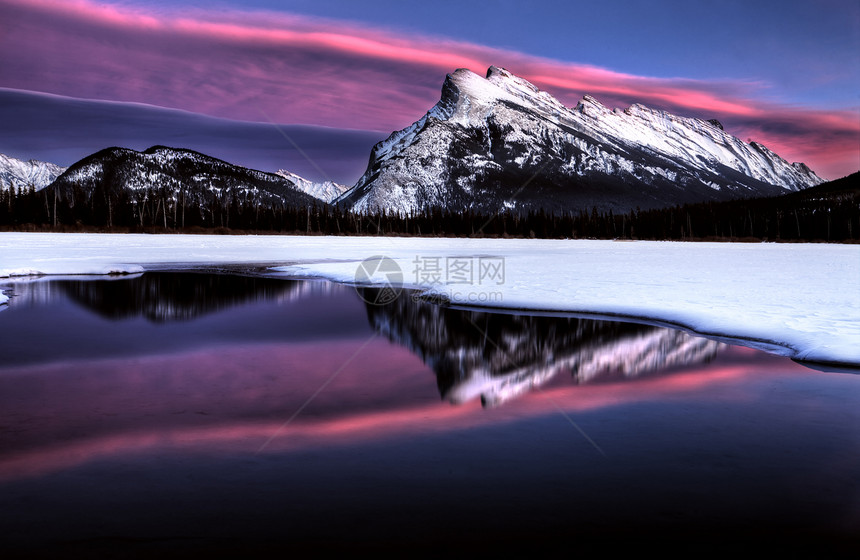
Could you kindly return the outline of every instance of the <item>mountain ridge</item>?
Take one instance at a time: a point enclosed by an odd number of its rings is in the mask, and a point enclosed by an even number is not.
[[[525,80],[500,67],[491,66],[484,77],[463,68],[445,76],[439,101],[412,125],[394,132],[373,147],[365,172],[351,188],[331,181],[312,182],[286,170],[270,173],[238,166],[193,150],[155,145],[143,151],[114,147],[92,153],[66,169],[41,162],[15,162],[16,177],[38,172],[40,189],[56,174],[49,186],[60,195],[80,197],[94,209],[93,195],[101,198],[109,213],[115,200],[122,199],[135,208],[145,208],[144,199],[154,203],[157,190],[162,204],[147,211],[154,216],[176,206],[198,205],[202,224],[215,223],[205,217],[208,207],[238,205],[258,214],[260,208],[286,205],[295,208],[330,203],[361,214],[381,211],[411,215],[434,209],[492,215],[504,210],[523,215],[541,210],[560,217],[592,211],[622,213],[744,198],[772,197],[820,184],[824,181],[803,163],[789,163],[760,142],[744,142],[728,133],[718,120],[683,117],[636,103],[622,110],[608,108],[587,94],[572,108]]]
[[[824,182],[803,163],[790,164],[760,143],[745,143],[726,132],[719,121],[677,116],[636,103],[625,109],[608,109],[588,94],[574,107],[569,109],[551,95],[502,68],[491,66],[485,78],[463,68],[446,76],[439,101],[420,119],[374,146],[367,169],[355,186],[334,202],[359,211],[385,210],[409,213],[436,206],[452,206],[489,212],[506,209],[567,211],[595,207],[601,210],[628,211],[637,207],[654,208],[684,203],[781,194]]]
[[[282,169],[280,169],[274,173],[289,180],[298,188],[304,192],[326,203],[330,203],[352,187],[329,180],[319,182],[306,179],[292,172]]]
[[[312,197],[319,202],[328,203],[351,187],[330,181],[312,181],[304,178],[295,173],[282,169],[274,173],[270,173],[231,163],[219,158],[188,148],[174,148],[162,145],[154,145],[144,150],[140,151],[129,148],[114,146],[101,149],[80,159],[68,167],[64,167],[48,162],[32,159],[25,161],[0,153],[0,189],[7,189],[12,184],[18,189],[26,189],[32,184],[37,192],[49,186],[68,170],[78,171],[77,180],[84,179],[86,173],[81,173],[80,168],[94,164],[99,165],[98,160],[105,158],[148,156],[155,155],[159,152],[173,151],[177,153],[192,154],[199,158],[216,162],[218,166],[245,170],[252,176],[267,177],[278,176],[285,179],[297,189]]]

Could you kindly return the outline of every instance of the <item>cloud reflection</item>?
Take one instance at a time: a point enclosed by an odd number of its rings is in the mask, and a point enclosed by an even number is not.
[[[571,414],[675,398],[701,398],[705,392],[712,401],[745,399],[742,382],[765,375],[768,370],[741,365],[719,365],[625,383],[551,387],[491,412],[472,406],[454,406],[431,399],[400,372],[428,379],[415,358],[380,341],[367,350],[373,355],[351,367],[301,416],[284,428],[283,421],[299,404],[295,401],[311,393],[326,367],[359,345],[356,341],[335,349],[312,345],[227,349],[219,352],[152,358],[138,362],[139,369],[130,371],[126,361],[64,367],[61,375],[69,380],[41,393],[38,405],[26,403],[31,421],[25,433],[7,429],[3,436],[3,452],[0,456],[0,480],[11,480],[43,475],[98,460],[131,457],[139,453],[255,454],[261,443],[280,429],[280,435],[267,446],[267,455],[323,446],[359,445],[363,442],[454,431],[557,414],[556,405]],[[295,372],[253,390],[254,371],[269,378],[301,355],[319,365],[314,372]],[[19,372],[36,384],[57,380],[58,370]],[[105,372],[117,374],[116,383],[103,383]],[[210,373],[215,362],[231,375]],[[782,370],[803,368],[783,360]],[[164,380],[173,374],[179,378],[165,385]],[[245,363],[251,352],[259,359]],[[4,372],[3,385],[11,377]],[[165,402],[165,394],[176,396]]]

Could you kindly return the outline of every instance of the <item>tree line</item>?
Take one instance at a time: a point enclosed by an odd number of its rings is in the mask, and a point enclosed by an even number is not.
[[[117,191],[47,188],[37,192],[34,187],[0,189],[0,226],[4,229],[175,232],[201,231],[223,233],[261,232],[330,235],[373,235],[633,239],[674,240],[740,240],[852,242],[860,240],[860,191],[857,174],[824,186],[773,198],[700,203],[653,210],[635,210],[624,213],[602,212],[595,208],[561,213],[538,209],[521,212],[506,211],[490,214],[476,211],[435,208],[406,214],[387,211],[357,213],[323,203],[301,206],[249,198],[227,190],[205,194],[162,188]]]

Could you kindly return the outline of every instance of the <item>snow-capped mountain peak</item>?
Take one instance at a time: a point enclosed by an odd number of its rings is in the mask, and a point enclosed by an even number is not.
[[[351,188],[350,186],[339,184],[332,181],[316,182],[306,179],[286,170],[280,169],[275,174],[282,176],[290,181],[300,190],[313,197],[329,203]]]
[[[718,121],[679,116],[636,103],[625,109],[610,109],[588,94],[571,109],[549,94],[503,68],[491,66],[484,77],[464,68],[447,75],[439,102],[419,120],[374,147],[368,169],[355,187],[335,201],[359,210],[384,209],[407,212],[437,206],[495,211],[504,207],[529,208],[541,207],[556,210],[653,208],[681,203],[755,196],[773,196],[824,182],[803,164],[791,164],[758,143],[746,143],[726,132]]]
[[[48,162],[31,159],[26,162],[0,153],[0,189],[8,189],[12,184],[17,189],[27,189],[31,184],[38,191],[50,184],[67,169]]]
[[[611,111],[607,108],[595,98],[589,95],[585,95],[578,103],[575,107],[574,111],[588,115],[594,118],[596,118],[601,115]]]
[[[497,86],[505,91],[506,93],[534,106],[553,111],[566,109],[562,103],[549,94],[540,90],[530,82],[511,73],[505,69],[493,66],[488,69],[486,78],[488,82]]]

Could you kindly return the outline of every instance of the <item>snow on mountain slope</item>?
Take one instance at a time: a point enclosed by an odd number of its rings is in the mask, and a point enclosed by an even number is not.
[[[368,168],[356,185],[336,201],[360,211],[382,208],[406,212],[436,206],[496,211],[503,207],[567,210],[598,208],[621,210],[667,206],[680,203],[754,196],[773,196],[824,182],[803,164],[790,164],[760,144],[744,142],[724,131],[719,122],[677,116],[636,104],[624,110],[608,109],[588,95],[573,108],[568,108],[552,96],[502,68],[490,67],[485,78],[463,68],[446,76],[440,100],[423,118],[374,146]]]
[[[291,172],[281,169],[275,173],[291,181],[300,190],[307,194],[323,201],[329,203],[349,190],[350,186],[336,183],[332,181],[316,182],[310,181]]]
[[[156,191],[168,192],[171,199],[182,199],[184,204],[199,206],[203,212],[213,200],[227,197],[246,202],[256,202],[263,205],[282,204],[309,206],[318,201],[299,189],[289,180],[282,176],[237,166],[195,151],[157,146],[142,152],[121,148],[107,148],[75,163],[59,177],[49,188],[58,190],[61,196],[69,196],[77,190],[93,195],[97,191],[110,193],[114,197],[144,201]]]
[[[40,190],[54,181],[54,180],[67,169],[51,163],[35,160],[23,161],[0,153],[0,189],[7,189],[13,184],[16,189],[27,188],[32,184],[36,190]]]

